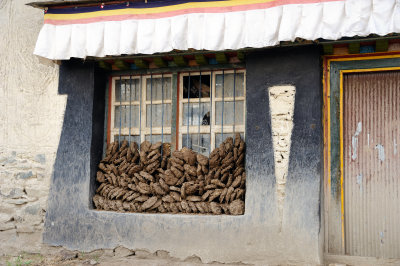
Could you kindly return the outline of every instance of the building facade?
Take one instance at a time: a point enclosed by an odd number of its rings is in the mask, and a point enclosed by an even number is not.
[[[10,241],[3,243],[5,251],[14,246],[24,250],[24,241],[29,241],[31,249],[39,248],[41,241],[47,244],[85,251],[122,245],[131,249],[166,250],[174,257],[185,258],[194,254],[206,262],[216,261],[266,264],[389,263],[399,259],[398,206],[397,141],[399,137],[398,106],[399,97],[398,68],[399,51],[397,3],[388,1],[381,5],[357,1],[310,1],[306,3],[282,3],[278,1],[258,1],[255,6],[232,1],[191,1],[166,5],[155,2],[98,3],[93,1],[33,3],[44,9],[45,21],[34,52],[53,60],[62,60],[59,65],[30,55],[32,65],[42,62],[39,72],[49,73],[49,79],[37,74],[29,87],[36,88],[43,93],[33,93],[37,98],[60,99],[55,108],[48,102],[38,106],[36,101],[24,106],[23,111],[9,103],[14,97],[16,104],[33,90],[18,89],[8,78],[5,84],[5,119],[3,152],[1,203],[4,210],[1,234]],[[55,135],[48,155],[40,144],[35,148],[10,143],[21,139],[13,135],[12,116],[12,107],[24,122],[23,112],[38,122],[28,125],[38,140],[46,134],[37,133],[42,126]],[[245,155],[241,162],[227,139],[239,136],[245,143]],[[16,11],[37,12],[31,8],[6,2],[1,9],[10,16]],[[183,156],[181,169],[173,163],[185,147],[197,153],[197,162]],[[39,116],[45,109],[54,117],[54,131]],[[151,161],[146,141],[158,148],[159,157]],[[262,20],[278,33],[269,38],[270,28],[249,27]],[[221,13],[225,18],[224,38],[218,38]],[[217,147],[221,158],[213,172],[213,152]],[[23,77],[18,73],[3,67],[6,77]],[[278,26],[267,19],[275,15],[282,21]],[[138,159],[127,159],[127,153],[137,151]],[[179,200],[168,198],[178,188]],[[240,202],[241,210],[236,209],[232,202]],[[203,26],[195,32],[195,21]],[[241,176],[235,185],[230,178]],[[137,32],[132,32],[133,22],[137,23]],[[16,51],[6,42],[10,54]],[[330,15],[325,14],[329,8],[335,8]],[[360,16],[346,14],[349,9]],[[162,24],[167,16],[170,26]],[[234,164],[225,163],[232,156]],[[183,16],[187,24],[179,24]],[[18,27],[17,32],[24,32],[23,27]],[[181,183],[179,173],[185,173]]]

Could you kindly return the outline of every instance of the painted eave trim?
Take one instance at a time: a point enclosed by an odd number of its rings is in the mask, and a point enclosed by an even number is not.
[[[73,0],[69,1],[67,0],[65,1],[61,0],[58,0],[54,1],[46,1],[32,2],[25,4],[27,5],[36,8],[43,9],[47,7],[58,7],[65,6],[82,5],[86,5],[104,3],[120,2],[124,2],[125,1],[105,0]],[[139,2],[144,2],[144,0],[133,0]]]

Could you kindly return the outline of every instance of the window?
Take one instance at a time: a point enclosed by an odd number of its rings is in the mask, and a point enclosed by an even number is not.
[[[100,184],[96,191],[93,201],[97,209],[121,211],[158,213],[182,213],[243,215],[245,208],[246,177],[245,168],[245,70],[218,70],[210,71],[120,76],[112,77],[109,94],[108,125],[108,143],[103,159],[99,163],[96,179]]]
[[[171,142],[171,100],[172,80],[171,75],[147,75],[145,76],[124,76],[112,78],[111,113],[110,142],[126,140],[132,141],[140,143],[147,139],[151,142],[156,142],[160,141],[167,142]]]
[[[238,132],[244,137],[245,127],[245,75],[244,70],[228,70],[230,71],[198,72],[181,73],[180,78],[179,99],[181,112],[179,114],[180,118],[179,139],[179,148],[188,147],[197,152],[208,156],[211,150],[218,146],[228,137],[234,137],[234,134]]]
[[[160,141],[164,143],[177,139],[175,143],[170,143],[177,148],[187,147],[197,152],[207,156],[228,137],[234,137],[235,133],[240,133],[243,139],[245,132],[245,69],[225,70],[194,72],[180,72],[175,75],[169,74],[160,74],[121,76],[112,77],[111,92],[109,102],[110,106],[109,113],[110,114],[108,142],[128,140],[139,144],[145,140],[155,143]],[[173,110],[172,95],[177,94],[176,110]],[[171,139],[171,134],[177,137]],[[174,88],[172,84],[178,84]]]

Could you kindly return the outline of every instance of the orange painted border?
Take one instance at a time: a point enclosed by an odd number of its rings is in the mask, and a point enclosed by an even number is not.
[[[180,103],[180,78],[181,72],[177,73],[177,101],[176,118],[176,125],[175,144],[175,149],[178,150],[179,148],[179,122],[180,122],[179,118],[179,114],[180,108],[179,109]]]
[[[371,60],[375,60],[391,58],[400,58],[400,51],[393,51],[391,52],[368,53],[364,54],[333,55],[323,56],[323,91],[324,105],[323,109],[324,119],[324,170],[325,198],[326,203],[325,207],[329,209],[330,203],[331,179],[330,174],[331,163],[330,136],[330,67],[331,61],[350,61]],[[343,143],[342,132],[343,126],[341,120],[340,131],[340,158],[341,164],[340,168],[341,174],[341,209],[342,245],[343,253],[345,248],[344,222],[344,202],[343,179],[343,157]],[[329,242],[327,237],[325,244],[326,248],[325,252],[328,253],[327,247]],[[325,222],[325,227],[326,231],[329,231],[329,224]],[[341,104],[339,111],[342,119],[343,112]],[[342,102],[342,88],[340,89],[341,97]],[[325,213],[325,214],[329,215],[329,210]],[[342,70],[339,77],[342,77]],[[386,68],[381,68],[378,70],[383,70]],[[340,81],[340,87],[342,85],[342,81]],[[370,69],[366,69],[366,71],[370,71]],[[358,69],[356,72],[360,72]]]
[[[329,150],[327,141],[329,137],[327,125],[328,124],[328,120],[327,116],[329,111],[327,106],[328,100],[327,84],[328,80],[327,65],[327,60],[323,59],[323,76],[322,80],[323,90],[323,116],[322,120],[324,139],[323,138],[324,148],[323,147],[324,154],[324,180],[326,180],[329,182],[324,182],[324,192],[325,196],[329,191],[330,183],[330,178],[328,178],[329,173],[328,173],[327,169],[329,169]],[[324,217],[328,217],[327,209],[330,205],[329,200],[331,198],[325,198],[324,203]],[[328,228],[329,224],[325,222],[325,236],[324,234],[325,239],[328,239]],[[329,252],[326,243],[324,252]]]
[[[110,144],[110,140],[111,138],[110,133],[111,135],[111,122],[112,100],[112,76],[109,77],[108,100],[108,109],[107,126],[107,144]]]

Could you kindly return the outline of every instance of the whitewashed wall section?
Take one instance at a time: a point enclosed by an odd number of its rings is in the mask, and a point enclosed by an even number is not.
[[[282,230],[285,196],[286,182],[288,173],[291,142],[291,138],[293,127],[293,118],[295,98],[295,86],[285,85],[283,86],[273,86],[268,89],[270,106],[271,121],[273,145],[274,149],[274,160],[276,184],[277,204],[280,226],[280,230]]]
[[[41,242],[44,216],[46,209],[51,175],[59,141],[66,101],[66,95],[58,95],[58,65],[49,60],[42,59],[33,55],[36,38],[43,23],[42,11],[25,5],[31,0],[0,0],[0,138],[0,254],[18,254],[23,251],[32,252],[37,252],[41,250],[42,246]]]

